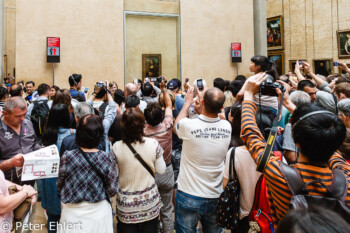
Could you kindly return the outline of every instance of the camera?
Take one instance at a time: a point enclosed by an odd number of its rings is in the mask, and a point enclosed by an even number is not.
[[[261,93],[261,95],[274,96],[278,96],[277,91],[276,93],[276,88],[279,88],[283,93],[285,90],[285,89],[283,85],[277,82],[274,82],[274,78],[271,75],[267,74],[267,79],[262,83],[261,84],[259,88]]]
[[[151,82],[156,82],[157,80],[157,78],[156,77],[152,77],[150,78]]]
[[[161,83],[165,78],[163,76],[159,76],[157,79],[158,83]],[[166,84],[166,81],[165,82]]]
[[[101,88],[105,86],[105,83],[100,81],[101,82],[97,82],[96,85],[96,87]]]
[[[337,62],[333,62],[333,66],[339,66],[339,63]]]

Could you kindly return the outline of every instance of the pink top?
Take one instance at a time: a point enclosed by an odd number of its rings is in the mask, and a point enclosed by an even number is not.
[[[172,115],[165,115],[163,122],[156,126],[152,127],[151,125],[147,124],[144,130],[145,135],[146,137],[150,137],[156,139],[159,143],[164,151],[163,156],[165,163],[168,164],[171,162],[172,141],[172,131],[173,119]]]
[[[9,233],[11,232],[13,216],[13,211],[10,211],[10,212],[0,215],[0,233]],[[6,197],[7,196],[9,196],[8,188],[4,175],[4,174],[0,169],[0,195],[2,195]],[[0,196],[0,197],[1,199],[2,197]]]

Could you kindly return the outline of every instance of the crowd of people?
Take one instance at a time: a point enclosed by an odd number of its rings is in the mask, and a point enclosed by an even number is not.
[[[194,232],[215,233],[223,232],[222,218],[227,218],[231,221],[229,229],[238,233],[257,232],[350,232],[350,68],[340,61],[339,68],[348,74],[334,74],[327,77],[313,73],[308,62],[297,62],[294,71],[281,76],[277,73],[275,65],[263,56],[253,56],[249,70],[255,74],[248,78],[239,74],[233,81],[216,78],[211,89],[204,79],[196,79],[191,84],[187,78],[183,83],[177,78],[169,80],[162,76],[155,79],[135,80],[121,88],[114,82],[103,81],[97,82],[89,93],[87,88],[82,89],[83,77],[79,74],[73,74],[68,77],[69,90],[43,83],[36,87],[33,81],[15,83],[15,79],[5,80],[5,84],[0,90],[0,232],[10,232],[13,221],[13,212],[24,200],[31,198],[32,208],[26,221],[32,224],[36,213],[36,205],[40,204],[47,215],[47,232],[94,232],[143,233],[190,233]],[[15,168],[23,166],[25,154],[50,145],[57,145],[60,157],[58,177],[22,182]],[[80,223],[80,229],[68,230],[61,226],[68,223]],[[220,209],[222,200],[230,200],[225,210]],[[10,195],[8,189],[15,185],[18,193]],[[16,226],[15,232],[31,232]],[[227,195],[236,195],[235,199],[225,199]],[[113,226],[113,218],[117,219],[117,225]]]

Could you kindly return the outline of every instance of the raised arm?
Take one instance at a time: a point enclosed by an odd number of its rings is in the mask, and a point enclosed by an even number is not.
[[[193,93],[194,89],[195,88],[191,87],[186,94],[185,98],[185,102],[179,114],[175,121],[173,128],[173,131],[176,135],[176,126],[182,118],[183,120],[185,117],[186,119],[188,110],[193,103],[194,102],[193,97]]]

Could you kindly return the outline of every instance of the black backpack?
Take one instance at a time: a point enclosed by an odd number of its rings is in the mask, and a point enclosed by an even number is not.
[[[96,108],[95,114],[101,116],[102,118],[103,119],[104,119],[105,111],[108,105],[108,103],[104,103],[106,102],[102,103],[99,107],[100,108]]]
[[[303,181],[298,171],[294,168],[282,163],[281,163],[282,172],[287,182],[289,188],[292,193],[292,198],[290,202],[290,209],[307,209],[311,206],[319,206],[328,209],[332,210],[340,215],[346,222],[350,223],[350,209],[345,203],[345,199],[347,195],[348,191],[348,182],[346,177],[342,170],[338,168],[332,170],[333,173],[332,184],[328,187],[316,180],[307,182],[306,185]],[[326,196],[317,196],[311,195],[307,193],[306,188],[310,183],[318,183],[322,185],[327,191]]]
[[[240,205],[239,199],[240,187],[237,175],[235,171],[234,159],[235,155],[235,147],[233,147],[231,153],[230,157],[229,170],[229,180],[223,192],[220,196],[218,201],[217,210],[217,221],[218,225],[224,228],[231,229],[231,233],[237,232],[238,228],[239,215]],[[233,178],[232,173],[234,176]]]
[[[41,138],[42,135],[44,130],[46,119],[47,116],[49,112],[48,100],[38,100],[40,101],[35,101],[33,102],[34,106],[31,113],[31,120],[37,137],[40,138]]]

